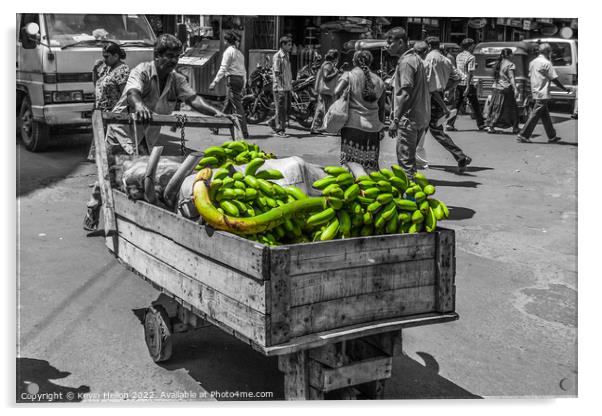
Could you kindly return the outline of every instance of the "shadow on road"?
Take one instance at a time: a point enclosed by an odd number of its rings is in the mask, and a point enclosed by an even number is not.
[[[85,161],[92,137],[91,133],[66,134],[59,140],[51,144],[45,152],[35,153],[27,151],[18,138],[17,141],[16,168],[17,181],[16,186],[17,197],[23,196],[38,189],[50,186],[54,183],[64,179],[80,165]]]
[[[457,165],[433,165],[429,164],[429,169],[447,171],[445,172],[457,173],[458,169]],[[468,166],[465,173],[462,175],[469,176],[471,176],[466,174],[469,172],[478,172],[488,170],[493,170],[495,169],[491,167],[475,166]]]
[[[449,212],[450,210],[449,220],[463,220],[472,218],[476,212],[476,211],[473,210],[469,208],[462,207],[448,206]]]
[[[208,392],[270,392],[272,397],[259,399],[260,400],[284,400],[284,376],[278,369],[278,361],[276,357],[266,357],[255,351],[248,345],[214,327],[207,327],[180,334],[174,336],[173,356],[168,362],[159,364],[165,369],[172,370],[183,368]],[[220,400],[244,400],[243,396],[242,397],[216,398]]]
[[[442,186],[455,187],[472,188],[477,188],[477,187],[482,184],[480,182],[470,181],[455,181],[441,180],[433,179],[428,181],[435,187]]]
[[[466,390],[447,379],[439,375],[439,364],[432,355],[424,352],[417,352],[424,362],[424,364],[418,362],[405,355],[398,358],[394,361],[393,377],[397,374],[403,374],[403,376],[399,376],[394,379],[394,386],[391,386],[400,397],[391,397],[390,393],[384,398],[413,399],[475,399],[481,397]]]
[[[90,392],[90,387],[83,385],[76,388],[62,386],[54,383],[52,380],[62,379],[70,375],[71,373],[59,370],[50,365],[48,361],[30,358],[17,358],[16,368],[17,376],[17,396],[16,401],[19,403],[62,402],[79,402],[83,400],[77,394]]]

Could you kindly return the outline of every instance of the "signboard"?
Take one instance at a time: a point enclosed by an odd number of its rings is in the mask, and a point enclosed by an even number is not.
[[[486,26],[487,22],[488,21],[484,18],[472,18],[474,19],[470,19],[468,22],[469,27],[476,29],[481,29]]]
[[[509,26],[518,28],[522,28],[522,23],[520,19],[509,19]]]
[[[531,21],[529,20],[524,20],[523,23],[523,30],[527,30],[527,31],[531,30]]]
[[[502,51],[504,49],[511,49],[514,54],[518,48],[514,46],[500,46],[498,47],[486,47],[482,48],[477,52],[487,55],[499,55]]]
[[[542,23],[553,24],[553,19],[549,18],[538,18],[537,21]]]

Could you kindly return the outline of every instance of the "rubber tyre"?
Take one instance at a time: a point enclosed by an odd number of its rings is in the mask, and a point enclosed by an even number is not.
[[[315,101],[314,101],[309,104],[306,112],[305,117],[298,115],[296,118],[296,120],[302,127],[307,128],[311,128],[313,121],[315,113],[315,105],[316,105]]]
[[[248,95],[242,98],[242,102],[243,108],[246,116],[246,120],[248,124],[258,124],[266,120],[268,116],[268,111],[262,107],[257,109],[253,110],[253,106],[255,102],[255,95]]]
[[[145,339],[149,353],[154,362],[163,362],[168,360],[172,357],[173,344],[172,329],[170,320],[164,308],[159,305],[155,305],[148,308],[145,317],[144,325]]]
[[[44,150],[48,146],[50,130],[48,124],[34,120],[30,97],[26,96],[23,100],[19,114],[19,122],[21,139],[26,149],[33,152],[39,152]]]

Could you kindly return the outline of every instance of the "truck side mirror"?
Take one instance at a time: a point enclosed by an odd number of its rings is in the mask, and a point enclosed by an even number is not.
[[[40,32],[39,34],[40,29],[37,23],[32,22],[25,25],[21,30],[21,41],[23,48],[28,49],[35,49],[40,42]]]

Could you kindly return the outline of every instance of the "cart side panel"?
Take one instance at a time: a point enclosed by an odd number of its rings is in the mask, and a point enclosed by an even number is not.
[[[118,237],[118,256],[124,263],[149,280],[170,293],[175,295],[209,317],[212,321],[216,321],[260,345],[265,345],[266,321],[266,316],[251,308],[188,276],[132,244],[123,238]]]
[[[436,289],[433,285],[376,292],[348,297],[291,308],[289,312],[290,332],[293,336],[299,336],[360,323],[368,323],[394,317],[410,316],[434,311]]]
[[[199,224],[161,208],[149,204],[143,201],[137,201],[133,204],[122,191],[113,191],[115,203],[115,213],[146,229],[152,230],[201,255],[245,273],[255,278],[262,280],[269,277],[269,263],[265,261],[267,254],[267,247],[232,234],[212,230]]]
[[[317,273],[290,276],[291,296],[291,307],[300,306],[359,295],[400,289],[434,285],[436,280],[436,273],[435,264],[432,253],[430,258],[394,263],[377,264],[372,266],[345,268]],[[430,251],[434,252],[434,248]]]
[[[284,276],[278,286],[281,297],[269,299],[272,304],[271,327],[271,345],[289,341],[297,337],[354,325],[430,313],[453,312],[453,277],[456,269],[453,260],[453,240],[448,233],[426,233],[380,236],[287,246],[279,249],[287,255],[281,255],[281,265],[271,264],[273,274],[277,269]],[[270,255],[274,257],[276,250],[271,249]],[[274,280],[270,288],[275,289]]]
[[[437,249],[436,258],[437,280],[437,303],[436,308],[438,312],[451,312],[455,311],[455,234],[453,230],[443,229],[437,232]]]
[[[201,256],[154,231],[144,229],[118,215],[117,220],[118,235],[123,238],[141,250],[202,284],[206,285],[230,298],[261,313],[266,315],[266,292],[265,288],[266,282],[254,279],[242,272],[223,265],[212,260]],[[173,292],[176,296],[180,297],[179,292]],[[204,299],[198,299],[201,304]]]
[[[327,272],[336,269],[348,269],[356,267],[369,266],[388,263],[396,263],[410,260],[434,258],[435,240],[435,234],[423,233],[415,234],[401,234],[367,237],[301,244],[290,246],[291,274],[296,275],[311,273]]]

